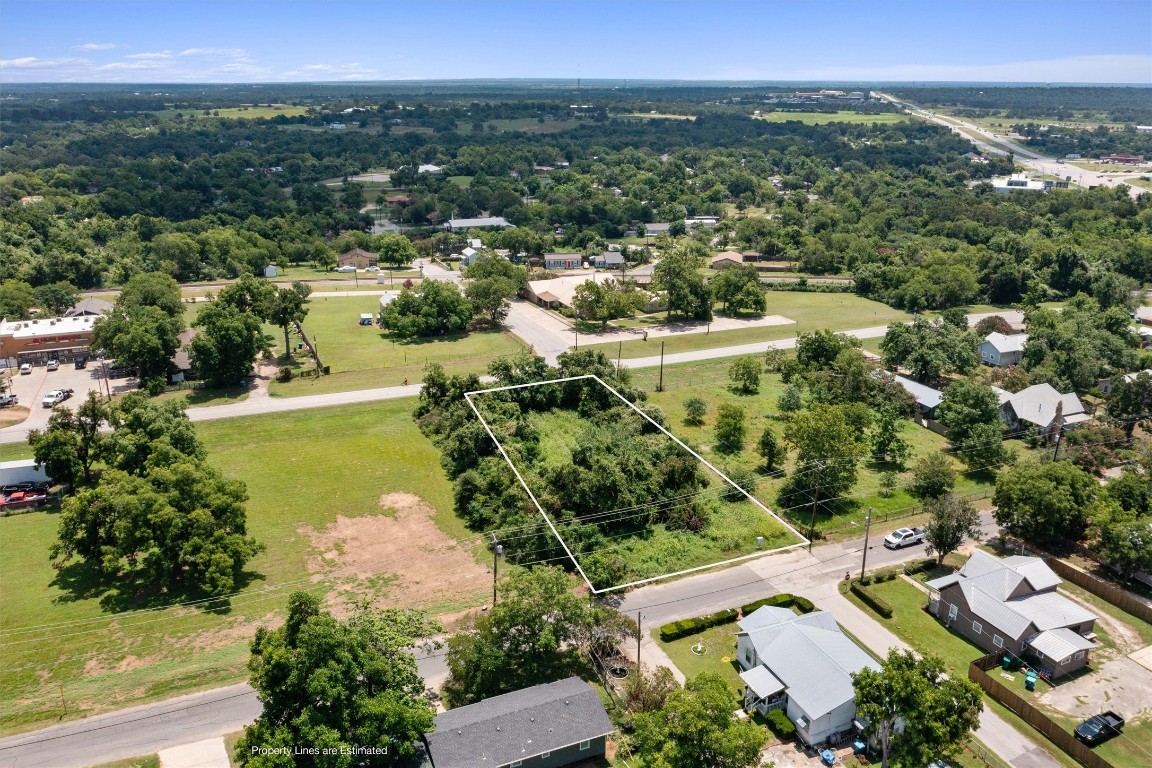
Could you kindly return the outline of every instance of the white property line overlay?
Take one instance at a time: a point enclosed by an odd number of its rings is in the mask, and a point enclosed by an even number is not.
[[[593,373],[545,381],[506,386],[463,393],[464,397],[507,463],[586,583],[593,594],[602,594],[679,576],[711,569],[809,545],[809,540],[703,457],[658,423],[642,410]],[[740,491],[749,501],[783,526],[802,541],[795,544],[757,552],[717,562],[601,589],[595,587],[545,511],[472,399],[471,396],[551,384],[557,384],[586,379],[594,380],[729,484]]]

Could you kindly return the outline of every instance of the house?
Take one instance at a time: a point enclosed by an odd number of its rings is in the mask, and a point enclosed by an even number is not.
[[[168,382],[174,384],[197,378],[196,373],[193,369],[191,361],[189,347],[190,343],[197,333],[196,329],[187,327],[178,337],[179,345],[172,357],[169,369]]]
[[[578,253],[545,253],[543,257],[545,269],[551,270],[558,269],[579,269],[583,263],[582,255]]]
[[[716,216],[695,216],[686,218],[684,222],[686,229],[690,230],[697,227],[706,228],[712,228],[716,226],[719,220]]]
[[[462,267],[467,267],[472,265],[483,254],[471,245],[462,250],[460,254],[460,259]]]
[[[997,332],[991,332],[978,347],[981,361],[988,365],[995,367],[1007,367],[1019,364],[1028,338],[1028,334],[1017,334],[1007,335]]]
[[[338,256],[338,267],[343,267],[350,266],[361,270],[366,269],[370,266],[378,266],[378,258],[377,254],[369,252],[363,249],[356,247]]]
[[[956,573],[926,582],[930,593],[929,611],[947,625],[990,653],[1003,653],[1034,660],[1042,676],[1058,677],[1087,666],[1089,651],[1096,647],[1093,629],[1096,615],[1055,591],[1062,581],[1040,558],[1017,556],[1000,559],[977,549],[966,564]]]
[[[486,217],[451,219],[444,225],[447,230],[454,232],[463,231],[474,228],[483,228],[487,227],[498,228],[506,228],[512,226],[504,217],[487,216]]]
[[[278,270],[276,266],[269,264],[264,269],[263,273],[265,278],[274,278],[278,276]]]
[[[73,317],[90,316],[97,317],[106,314],[112,310],[114,306],[112,303],[102,300],[94,298],[86,298],[79,301],[70,309],[65,313],[65,317]]]
[[[1111,394],[1117,382],[1114,383],[1112,378],[1106,378],[1099,381],[1098,387],[1101,393],[1105,395]],[[1152,369],[1145,369],[1145,370],[1128,373],[1119,378],[1125,383],[1130,383],[1134,381],[1142,374],[1152,377]]]
[[[717,270],[729,266],[735,266],[743,264],[744,259],[743,254],[731,251],[726,251],[713,255],[710,259],[710,268]]]
[[[517,768],[563,768],[605,758],[607,737],[615,730],[596,691],[579,678],[573,677],[553,683],[539,685],[490,698],[438,714],[433,732],[425,735],[427,758],[423,764],[429,768]]]
[[[600,269],[621,269],[625,265],[623,254],[619,252],[611,251],[606,251],[593,258],[593,262],[594,266]]]
[[[417,173],[440,174],[442,171],[442,167],[432,164],[420,164],[417,169]]]
[[[832,614],[821,611],[799,615],[786,608],[763,606],[738,622],[737,658],[742,670],[741,677],[745,683],[745,709],[765,714],[772,709],[783,709],[804,742],[810,745],[839,741],[853,732],[855,715],[855,696],[851,675],[865,668],[880,670],[880,665],[840,631]]]
[[[542,280],[533,280],[528,282],[523,292],[526,299],[540,306],[549,308],[566,307],[571,308],[577,288],[587,282],[603,282],[607,279],[617,279],[619,275],[604,275],[589,271]],[[647,303],[641,310],[649,313],[659,311],[665,308],[665,299],[657,294],[646,293]]]
[[[646,236],[655,236],[661,234],[667,234],[671,226],[671,223],[645,223],[643,225]]]
[[[1016,393],[1011,393],[996,387],[992,388],[1000,401],[1000,417],[1007,427],[1013,431],[1021,429],[1024,424],[1034,425],[1040,435],[1048,435],[1056,426],[1058,408],[1063,428],[1091,420],[1091,415],[1087,413],[1081,401],[1075,393],[1061,394],[1049,384],[1043,383],[1028,387]]]
[[[920,415],[927,419],[934,419],[937,407],[942,403],[943,392],[902,376],[893,374],[892,379],[915,398]]]

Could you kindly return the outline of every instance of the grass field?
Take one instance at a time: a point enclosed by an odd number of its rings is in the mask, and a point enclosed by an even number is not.
[[[422,380],[424,366],[430,362],[440,362],[449,373],[484,372],[489,362],[497,357],[518,353],[523,345],[508,332],[481,332],[441,337],[429,340],[398,340],[376,326],[362,326],[357,323],[361,313],[375,314],[380,310],[378,297],[328,297],[314,293],[309,304],[309,313],[302,324],[307,335],[314,340],[322,361],[331,368],[331,375],[318,378],[300,378],[288,383],[272,382],[269,393],[275,396],[295,396],[399,385],[407,378],[411,384]],[[275,335],[276,355],[283,352],[283,335],[280,329],[269,329]],[[304,353],[295,353],[298,364],[309,362]]]
[[[767,294],[767,314],[781,315],[795,321],[795,324],[682,335],[623,342],[622,355],[624,359],[629,359],[659,355],[662,341],[667,354],[794,337],[801,333],[825,328],[838,331],[885,325],[894,322],[912,320],[912,315],[884,304],[850,294],[843,294],[775,291]],[[597,345],[614,359],[618,349],[618,342]]]
[[[659,628],[653,628],[652,633],[658,644],[666,653],[679,670],[689,681],[699,674],[707,672],[719,675],[737,691],[743,691],[744,683],[739,676],[740,669],[736,657],[736,633],[739,629],[735,622],[728,622],[670,642],[659,640]],[[702,656],[692,652],[692,648],[699,643],[706,651]]]
[[[780,419],[777,401],[784,387],[778,374],[762,374],[759,394],[737,394],[729,390],[728,370],[735,357],[664,367],[664,392],[655,391],[659,375],[658,369],[641,369],[633,372],[633,383],[649,393],[649,400],[665,413],[672,432],[725,470],[740,468],[764,473],[760,458],[753,450],[766,425],[772,427],[779,441],[786,424]],[[904,488],[911,479],[910,469],[919,456],[944,449],[949,445],[945,438],[910,422],[906,422],[901,436],[910,443],[912,452],[903,469],[866,462],[861,462],[857,483],[850,492],[850,498],[840,501],[835,515],[820,513],[816,529],[829,532],[862,522],[867,509],[872,506],[878,514],[874,521],[884,520],[887,514],[903,515],[918,503]],[[715,418],[718,406],[723,403],[738,405],[745,411],[746,438],[744,451],[734,456],[722,456],[713,451]],[[807,508],[790,512],[779,510],[774,502],[782,479],[775,474],[761,478],[755,495],[770,508],[788,518],[804,532],[810,521]],[[991,492],[992,479],[982,473],[963,474],[964,467],[954,460],[958,474],[956,492],[978,498]],[[709,404],[704,425],[699,427],[684,426],[684,402],[694,396]],[[891,496],[881,496],[881,481],[885,470],[897,470],[897,488]],[[791,456],[782,468],[790,472],[794,460]]]
[[[772,122],[779,122],[798,121],[808,125],[820,125],[839,122],[870,125],[874,123],[883,124],[892,124],[909,119],[907,115],[895,113],[865,114],[853,111],[821,112],[806,112],[776,111],[761,114],[756,118]]]
[[[690,120],[695,121],[696,115],[687,115],[664,113],[626,113],[612,116],[627,119],[657,119],[680,120]]]
[[[502,119],[491,120],[483,124],[485,130],[492,127],[497,132],[504,132],[517,131],[529,134],[550,134],[562,132],[574,129],[587,121],[577,119],[567,120],[558,120],[546,117],[542,122],[536,118],[526,118]],[[458,133],[468,134],[477,129],[474,123],[465,121],[458,121],[457,126]]]
[[[247,107],[221,108],[212,110],[212,117],[223,118],[233,118],[265,119],[280,116],[294,117],[306,114],[306,108],[284,104],[276,104]],[[203,114],[203,110],[187,109],[178,110],[174,109],[169,109],[152,113],[162,119],[172,119],[178,114],[200,118],[209,117]]]
[[[418,432],[411,418],[412,399],[210,422],[196,425],[210,460],[227,476],[247,482],[249,531],[269,547],[250,563],[252,578],[225,608],[165,607],[169,597],[111,600],[137,612],[107,610],[101,602],[109,593],[76,568],[54,571],[47,554],[56,530],[56,515],[42,512],[0,519],[0,643],[5,657],[0,674],[0,733],[9,733],[194,690],[236,682],[246,677],[247,644],[258,625],[278,622],[291,591],[301,588],[326,593],[334,589],[386,595],[405,584],[384,578],[349,579],[355,571],[343,568],[311,574],[309,562],[317,557],[310,531],[323,531],[340,516],[351,519],[381,516],[377,500],[385,493],[415,494],[435,511],[427,532],[452,541],[467,539],[458,568],[482,569],[472,555],[472,538],[452,511],[451,486],[440,469],[438,451]],[[468,608],[467,600],[434,597],[429,589],[424,606],[439,614]],[[453,566],[435,577],[451,585]],[[346,554],[338,545],[330,555],[338,564]],[[419,558],[415,548],[407,555],[414,564]],[[405,604],[420,602],[406,595]]]

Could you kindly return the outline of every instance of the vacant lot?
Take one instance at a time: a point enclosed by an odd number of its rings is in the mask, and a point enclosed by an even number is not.
[[[771,122],[780,122],[797,121],[810,125],[819,125],[838,122],[853,123],[870,125],[874,123],[883,124],[890,124],[909,119],[907,115],[895,113],[867,114],[851,111],[823,112],[805,112],[777,111],[762,114],[756,117]]]
[[[704,333],[695,333],[657,339],[625,341],[621,349],[623,358],[628,359],[659,355],[662,341],[667,354],[794,337],[801,333],[825,328],[838,331],[885,325],[895,322],[912,320],[912,315],[884,304],[850,294],[839,294],[778,291],[767,293],[767,314],[781,315],[795,321],[794,325]],[[615,358],[618,349],[618,342],[600,346],[608,354]]]
[[[412,399],[212,422],[197,425],[211,461],[229,477],[245,480],[250,498],[247,504],[250,532],[269,547],[250,563],[252,578],[228,606],[166,607],[167,596],[119,596],[78,569],[54,570],[47,555],[56,530],[56,516],[43,512],[0,519],[0,640],[6,656],[0,675],[0,732],[11,732],[244,679],[250,639],[257,626],[278,623],[292,590],[305,589],[322,594],[352,586],[378,600],[453,612],[485,601],[487,593],[468,584],[450,600],[410,592],[404,577],[383,566],[371,576],[351,580],[368,566],[336,557],[321,574],[309,570],[309,562],[327,552],[338,551],[340,538],[357,519],[393,516],[401,527],[407,524],[396,504],[382,508],[381,495],[401,494],[420,510],[424,535],[454,552],[453,567],[438,573],[439,588],[482,567],[468,561],[473,539],[452,512],[451,487],[440,468],[438,451],[418,432],[411,418]],[[402,555],[416,567],[424,561],[421,546],[407,546]],[[304,530],[334,536],[322,552]],[[110,600],[119,610],[105,609]]]
[[[324,364],[331,367],[331,376],[297,379],[288,383],[273,382],[269,392],[274,396],[295,396],[399,385],[406,379],[417,384],[422,378],[425,364],[438,361],[449,373],[484,372],[489,362],[498,357],[517,353],[523,347],[514,336],[505,332],[480,332],[427,339],[400,340],[376,326],[359,326],[360,313],[370,313],[375,317],[379,310],[378,297],[327,297],[322,294],[314,294],[309,304],[309,313],[302,324],[309,338],[313,340]],[[282,352],[283,335],[279,328],[271,328],[267,331],[274,335],[277,355]],[[296,354],[297,361],[305,368],[309,362],[305,350]]]

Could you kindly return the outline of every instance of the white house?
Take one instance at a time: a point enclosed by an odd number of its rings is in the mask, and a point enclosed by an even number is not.
[[[978,347],[981,361],[988,365],[995,367],[1007,367],[1019,364],[1028,338],[1028,334],[1017,334],[1007,335],[997,332],[991,332]]]
[[[1058,407],[1063,425],[1067,427],[1089,421],[1092,417],[1085,410],[1084,406],[1075,393],[1061,394],[1049,384],[1043,383],[1030,386],[1016,393],[1011,393],[996,387],[992,387],[1000,402],[1000,415],[1002,420],[1009,429],[1014,430],[1020,429],[1024,423],[1034,425],[1042,435],[1047,435],[1055,426]]]
[[[737,653],[745,686],[745,709],[766,713],[773,709],[783,709],[804,742],[810,745],[823,744],[827,739],[836,743],[853,732],[856,712],[854,691],[851,675],[865,668],[881,670],[881,666],[851,640],[841,632],[832,614],[820,611],[798,616],[786,608],[763,606],[739,622]]]

